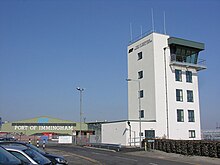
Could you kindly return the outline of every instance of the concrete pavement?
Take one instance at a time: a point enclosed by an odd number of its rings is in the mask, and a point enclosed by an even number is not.
[[[160,158],[158,159],[168,160],[176,162],[182,162],[191,164],[206,165],[220,165],[220,159],[218,158],[214,158],[198,156],[189,156],[177,154],[172,153],[168,153],[161,151],[155,150],[153,150],[149,151],[145,151],[129,152],[125,154],[139,156],[143,157]]]

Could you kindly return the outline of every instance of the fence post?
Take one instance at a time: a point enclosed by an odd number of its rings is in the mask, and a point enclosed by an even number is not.
[[[45,144],[45,140],[43,140],[43,149],[45,149],[46,145]]]
[[[145,151],[147,150],[147,144],[146,140],[144,141]]]
[[[39,148],[39,140],[37,138],[37,148]]]

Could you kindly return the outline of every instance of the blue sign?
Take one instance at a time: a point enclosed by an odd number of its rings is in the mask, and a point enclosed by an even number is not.
[[[49,121],[49,119],[47,118],[38,118],[38,121],[36,122],[41,123],[48,123]]]

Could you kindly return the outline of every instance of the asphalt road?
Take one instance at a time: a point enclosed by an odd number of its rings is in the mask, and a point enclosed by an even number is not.
[[[158,156],[146,155],[148,154],[143,155],[144,152],[137,152],[134,154],[122,152],[113,152],[109,151],[83,147],[75,146],[62,145],[62,146],[59,145],[55,146],[48,146],[47,151],[50,152],[57,154],[62,155],[68,160],[70,165],[80,164],[91,165],[97,164],[102,165],[187,165],[191,164],[198,165],[207,165],[212,164],[207,162],[202,163],[197,161],[198,162],[188,160],[180,159],[177,157],[171,160],[172,159],[168,160],[166,156]]]

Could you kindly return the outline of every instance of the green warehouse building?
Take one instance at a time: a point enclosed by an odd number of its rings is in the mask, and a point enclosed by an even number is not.
[[[29,136],[36,135],[51,135],[49,136],[56,135],[75,135],[75,136],[79,135],[80,131],[80,123],[74,122],[67,120],[63,120],[46,116],[40,116],[42,117],[33,118],[19,121],[9,122],[2,124],[0,132],[2,134],[6,133],[11,134],[15,134],[19,135],[20,134]],[[86,123],[81,123],[81,134],[83,135],[92,134],[92,131],[89,131]]]

